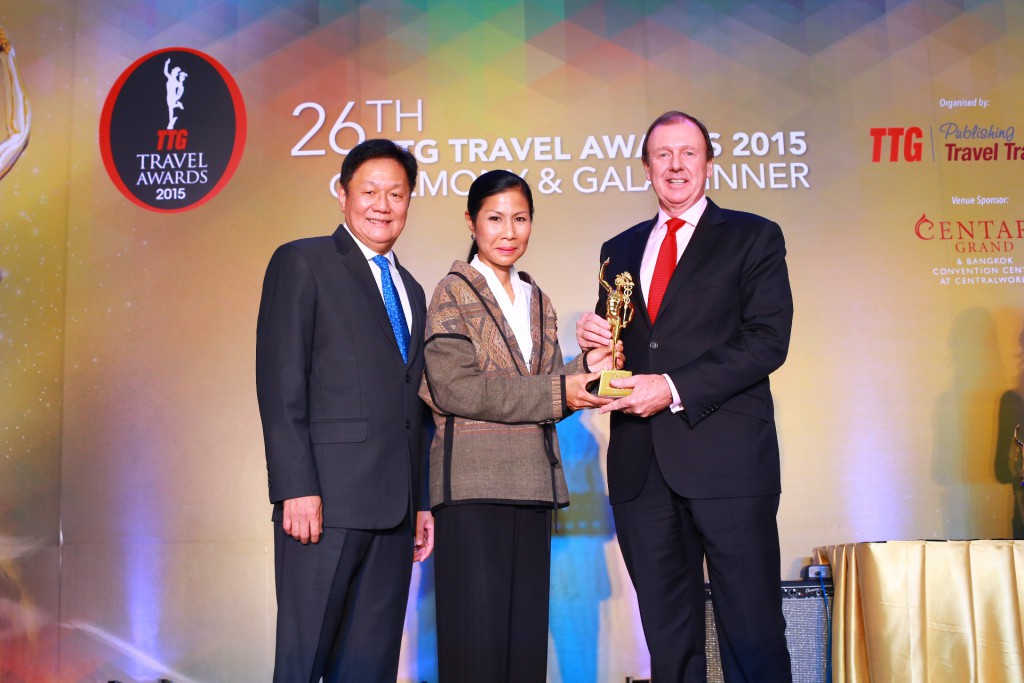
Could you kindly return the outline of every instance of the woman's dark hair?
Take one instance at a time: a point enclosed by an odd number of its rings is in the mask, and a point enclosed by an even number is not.
[[[467,201],[467,210],[471,220],[474,224],[484,201],[488,197],[512,190],[519,190],[527,200],[531,220],[534,214],[534,205],[530,186],[524,179],[514,173],[504,170],[493,170],[480,175],[472,184],[469,191]],[[477,242],[473,240],[466,262],[471,262],[478,252]]]

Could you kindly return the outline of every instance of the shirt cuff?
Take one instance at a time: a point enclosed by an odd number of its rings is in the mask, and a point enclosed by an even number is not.
[[[662,375],[665,378],[669,385],[673,401],[669,407],[672,413],[677,413],[684,410],[680,397],[674,383],[667,373]]]

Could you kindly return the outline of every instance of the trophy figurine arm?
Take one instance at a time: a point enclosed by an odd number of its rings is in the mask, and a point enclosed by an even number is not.
[[[635,307],[630,301],[625,306],[623,312],[622,327],[626,327],[630,324],[633,318],[635,311]]]
[[[608,282],[605,281],[604,276],[606,266],[610,263],[610,257],[605,259],[601,266],[599,273],[599,284],[610,294],[612,293],[612,289]]]

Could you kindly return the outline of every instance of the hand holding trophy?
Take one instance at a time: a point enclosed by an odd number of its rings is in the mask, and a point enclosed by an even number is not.
[[[610,257],[603,262],[599,272],[599,282],[606,291],[606,319],[610,326],[612,335],[611,344],[611,369],[602,371],[599,381],[594,382],[587,388],[591,393],[603,397],[617,397],[629,395],[633,389],[611,387],[611,380],[633,376],[631,371],[614,369],[617,364],[617,346],[622,332],[632,321],[635,309],[630,300],[633,292],[634,284],[631,274],[627,272],[621,273],[614,278],[614,289],[604,278],[605,270],[610,261]]]

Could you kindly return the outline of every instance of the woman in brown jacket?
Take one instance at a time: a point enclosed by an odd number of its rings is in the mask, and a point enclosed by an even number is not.
[[[491,171],[480,176],[470,187],[466,219],[473,241],[468,263],[456,261],[436,289],[428,310],[425,353],[426,369],[421,395],[433,410],[436,428],[430,455],[431,506],[435,516],[435,578],[439,675],[441,683],[544,683],[546,675],[552,510],[569,505],[554,424],[575,410],[601,405],[609,400],[590,395],[584,387],[610,364],[609,349],[595,349],[564,365],[557,338],[556,315],[549,299],[530,277],[513,266],[527,249],[534,207],[530,187],[521,177],[506,171]]]

